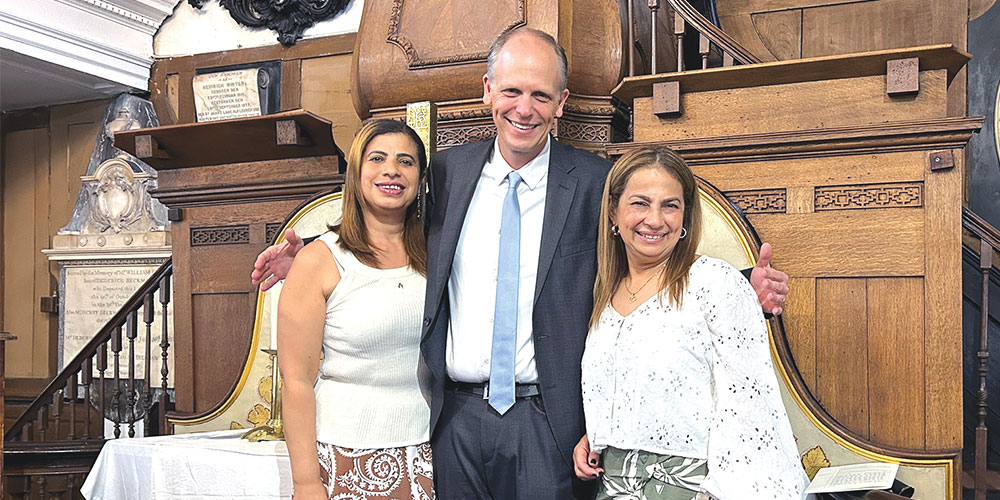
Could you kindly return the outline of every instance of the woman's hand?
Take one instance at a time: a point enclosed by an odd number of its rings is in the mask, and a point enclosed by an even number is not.
[[[603,469],[598,467],[600,459],[600,454],[590,451],[589,441],[587,435],[584,435],[574,449],[573,456],[575,472],[578,478],[585,481],[597,478],[600,473],[603,473]]]
[[[325,486],[318,479],[316,482],[312,482],[307,484],[297,485],[293,486],[294,493],[292,499],[295,500],[329,500]]]

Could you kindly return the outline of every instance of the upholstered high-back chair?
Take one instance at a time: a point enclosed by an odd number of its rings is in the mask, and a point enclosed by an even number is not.
[[[917,499],[953,499],[955,470],[953,461],[948,457],[918,456],[884,448],[876,448],[845,430],[822,409],[809,392],[794,365],[780,319],[768,321],[773,360],[784,404],[790,419],[803,465],[810,477],[821,467],[872,462],[900,463],[898,479],[914,487]],[[252,427],[268,420],[271,398],[271,369],[269,359],[261,350],[275,347],[276,307],[281,288],[279,283],[267,292],[259,294],[251,352],[239,382],[224,404],[209,416],[192,420],[172,419],[174,433],[180,433]],[[703,212],[703,235],[698,252],[722,259],[741,269],[752,267],[756,259],[760,243],[753,229],[735,206],[719,190],[699,179],[699,189]],[[285,229],[291,227],[301,236],[315,236],[340,218],[340,192],[318,196],[304,204],[288,221],[277,236],[277,243],[283,242]]]

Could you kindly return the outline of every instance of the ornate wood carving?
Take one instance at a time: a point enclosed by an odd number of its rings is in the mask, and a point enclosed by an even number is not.
[[[489,44],[485,44],[485,51],[481,47],[473,47],[480,49],[472,52],[457,53],[446,55],[442,54],[420,55],[414,41],[404,33],[407,29],[403,25],[402,21],[406,4],[405,0],[393,0],[389,21],[389,28],[386,40],[398,46],[403,52],[407,60],[408,67],[412,69],[421,67],[440,66],[485,61],[488,53]],[[525,14],[525,0],[516,0],[516,13],[515,17],[499,29],[498,34],[526,23]],[[441,12],[437,7],[443,7],[453,12],[468,15],[472,11],[466,11],[455,5],[436,6],[421,2],[420,7],[429,11]],[[496,5],[490,7],[490,12],[486,18],[492,20],[497,18]],[[426,30],[426,36],[435,37],[441,34]],[[415,43],[420,44],[421,40],[417,39]],[[486,26],[485,31],[491,31]],[[411,6],[416,4],[411,2]]]
[[[601,143],[604,144],[612,141],[611,127],[610,123],[595,123],[579,122],[561,118],[558,122],[558,134],[560,139],[576,141]]]
[[[282,222],[276,222],[274,223],[266,223],[265,230],[265,239],[268,243],[273,242],[278,232],[282,226]]]
[[[220,245],[239,244],[247,244],[250,242],[249,235],[249,225],[245,224],[241,225],[220,226],[204,227],[191,227],[191,234],[190,243],[191,247],[198,246]]]
[[[493,139],[497,134],[495,126],[491,123],[467,126],[449,127],[439,128],[437,138],[437,145],[438,149],[443,149],[467,143],[484,140]]]
[[[285,46],[294,45],[305,30],[319,22],[339,15],[347,6],[350,0],[219,0],[220,4],[228,10],[232,18],[241,25],[252,28],[266,27],[278,33],[278,41]],[[200,10],[209,0],[188,0],[189,5]]]
[[[767,213],[786,213],[787,196],[786,189],[781,188],[779,189],[749,190],[733,191],[725,192],[726,196],[746,214]]]
[[[843,186],[824,186],[815,188],[815,211],[830,210],[882,208],[922,207],[923,199],[923,182],[913,182],[911,183],[897,183]]]

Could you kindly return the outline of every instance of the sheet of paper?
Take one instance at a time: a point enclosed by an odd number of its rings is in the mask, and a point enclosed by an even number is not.
[[[819,470],[804,493],[820,493],[880,489],[886,489],[891,487],[895,478],[898,468],[898,464],[882,463],[868,463],[862,464],[828,467]]]

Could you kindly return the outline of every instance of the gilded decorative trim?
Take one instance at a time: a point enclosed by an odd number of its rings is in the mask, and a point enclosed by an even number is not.
[[[922,181],[909,183],[900,183],[836,186],[817,186],[814,191],[814,209],[818,211],[831,210],[885,208],[922,207],[923,187]]]
[[[879,462],[896,463],[905,466],[927,468],[936,468],[945,467],[945,490],[947,494],[946,500],[952,500],[954,496],[954,461],[950,459],[923,459],[894,457],[861,447],[848,440],[822,422],[805,402],[802,395],[798,392],[778,351],[775,334],[772,327],[772,321],[767,321],[767,327],[771,354],[780,377],[780,382],[788,388],[788,392],[808,421],[834,442],[851,452],[864,458]],[[747,235],[731,216],[725,220],[738,236],[742,248],[750,262],[756,261],[756,256]],[[704,210],[710,207],[723,213],[727,213],[716,201],[701,188],[699,192],[702,205]]]
[[[190,247],[200,246],[220,245],[239,244],[247,244],[250,242],[249,233],[250,229],[248,224],[241,225],[200,227],[192,227],[190,231]]]
[[[424,145],[428,162],[431,156],[436,150],[436,141],[432,145],[431,141],[437,136],[437,124],[438,118],[437,105],[429,101],[424,101],[416,103],[408,103],[406,106],[406,123],[417,133]]]
[[[404,0],[393,0],[388,29],[387,41],[400,47],[407,59],[408,67],[412,69],[420,67],[443,66],[483,61],[487,59],[488,52],[484,52],[469,54],[458,54],[445,57],[422,59],[411,41],[400,33],[401,22]],[[525,0],[517,0],[517,18],[504,27],[498,35],[511,29],[526,24],[525,11]]]
[[[168,426],[171,430],[177,425],[186,426],[198,425],[215,419],[224,414],[237,400],[248,380],[257,355],[263,355],[258,349],[261,333],[261,326],[263,318],[263,305],[266,293],[258,293],[255,309],[255,318],[249,354],[245,363],[239,380],[224,402],[210,413],[193,417],[167,418]],[[342,197],[342,193],[338,191],[321,197],[311,202],[296,213],[282,229],[293,226],[310,212],[325,203],[338,200]],[[284,231],[281,232],[275,244],[284,242]]]
[[[767,213],[786,213],[787,195],[785,187],[778,189],[729,191],[724,194],[746,214]]]

